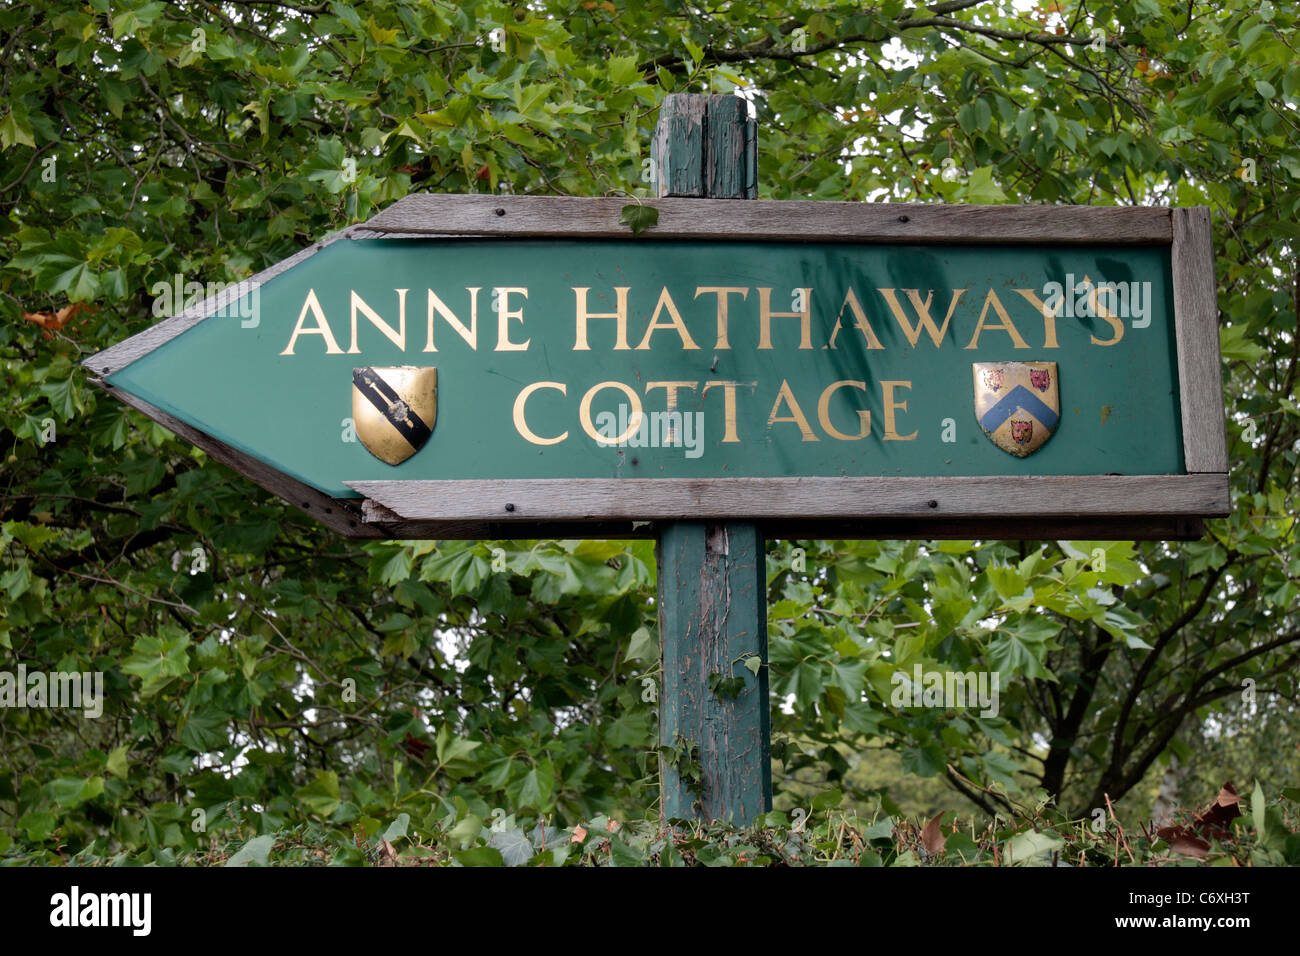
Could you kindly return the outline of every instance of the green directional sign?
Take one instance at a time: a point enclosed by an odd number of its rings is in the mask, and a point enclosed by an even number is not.
[[[555,200],[550,224],[535,202],[477,197],[413,197],[384,215],[234,289],[210,297],[86,363],[116,393],[169,424],[180,423],[232,456],[333,500],[370,499],[369,521],[651,520],[681,513],[857,519],[937,512],[926,517],[1108,515],[1205,516],[1226,507],[1226,469],[1203,450],[1224,427],[1217,383],[1186,380],[1197,348],[1217,375],[1217,337],[1195,323],[1170,210],[1097,210],[1141,216],[1118,243],[1043,215],[1025,237],[1023,209],[984,209],[989,235],[976,243],[965,221],[919,223],[920,237],[872,234],[880,215],[859,204],[749,203],[699,210],[673,234],[673,200],[659,202],[664,227],[633,237],[603,200]],[[1037,483],[1047,479],[1126,478],[1128,483]],[[815,212],[823,212],[829,236],[817,236]],[[1168,482],[1210,473],[1217,482]],[[171,305],[186,306],[179,282]],[[738,219],[701,227],[700,218]]]

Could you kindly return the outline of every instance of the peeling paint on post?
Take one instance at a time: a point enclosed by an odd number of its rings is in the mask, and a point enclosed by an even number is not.
[[[765,545],[760,529],[753,523],[672,522],[658,528],[657,552],[659,621],[663,688],[659,699],[661,757],[661,819],[683,818],[748,823],[771,809],[770,720],[768,694]],[[658,195],[724,199],[756,199],[756,126],[743,99],[723,95],[669,95],[662,107],[651,150],[659,172]],[[756,655],[761,663],[756,673],[744,664]],[[698,772],[684,771],[687,761],[699,764]]]

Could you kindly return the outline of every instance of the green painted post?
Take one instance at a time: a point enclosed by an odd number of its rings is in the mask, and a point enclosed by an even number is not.
[[[657,540],[658,598],[662,675],[660,707],[661,779],[661,819],[681,818],[746,823],[771,809],[770,721],[768,695],[765,547],[760,529],[751,523],[682,521],[660,525]],[[748,117],[747,104],[738,97],[725,95],[669,95],[661,108],[652,150],[659,195],[727,199],[756,199],[756,123]]]

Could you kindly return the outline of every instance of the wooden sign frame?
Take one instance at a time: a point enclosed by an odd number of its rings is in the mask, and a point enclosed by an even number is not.
[[[631,231],[619,221],[625,199],[417,194],[403,199],[364,223],[344,229],[230,289],[84,361],[95,384],[336,531],[350,538],[421,538],[654,537],[654,522],[745,519],[773,538],[1192,539],[1203,534],[1201,518],[1228,515],[1230,506],[1212,235],[1207,208],[1043,206],[988,206],[667,198],[649,201],[659,212],[659,224],[642,234],[647,239],[727,239],[894,244],[1067,245],[1170,246],[1185,475],[1127,475],[958,477],[842,477],[348,481],[364,499],[331,498],[102,380],[334,242],[352,239],[449,238],[628,239]],[[1005,514],[1009,500],[1026,517],[1010,519]]]

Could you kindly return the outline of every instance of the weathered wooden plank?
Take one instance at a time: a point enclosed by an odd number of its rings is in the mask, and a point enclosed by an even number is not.
[[[849,202],[692,199],[671,197],[652,201],[660,213],[658,224],[641,235],[662,238],[885,243],[1024,244],[1168,244],[1173,240],[1169,208],[1036,205],[964,206],[933,204],[858,203]],[[349,232],[355,238],[384,233],[415,235],[563,238],[628,238],[632,233],[618,220],[626,199],[612,198],[414,194],[399,201]]]
[[[683,94],[669,94],[662,103],[652,142],[651,154],[655,170],[655,182],[659,197],[669,196],[698,198],[706,195],[704,134],[707,97]]]
[[[1227,474],[1189,475],[969,477],[807,477],[703,479],[536,479],[356,481],[345,484],[407,520],[472,520],[508,523],[547,520],[593,521],[608,520],[796,519],[945,518],[1006,515],[1008,501],[1014,501],[1018,513],[1040,517],[1133,516],[1153,515],[1203,517],[1226,515],[1229,510]]]
[[[753,200],[757,198],[756,169],[751,167],[750,154],[757,146],[756,122],[749,117],[747,101],[733,95],[716,94],[708,97],[705,118],[704,143],[705,151],[704,160],[707,196],[714,199],[738,199]]]
[[[766,575],[764,539],[756,526],[743,523],[719,524],[676,522],[664,527],[656,545],[663,690],[660,696],[660,742],[672,755],[661,759],[661,819],[696,818],[746,823],[771,809],[771,775],[766,622]],[[680,773],[681,757],[696,759],[703,770],[698,779]],[[756,676],[743,663],[754,655],[762,662]],[[717,683],[737,678],[743,682],[740,688]]]
[[[98,379],[91,379],[91,383],[105,389],[112,397],[134,408],[205,452],[213,459],[232,468],[270,492],[279,496],[317,521],[349,538],[376,539],[392,537],[382,526],[364,522],[357,502],[332,498],[296,480],[194,428],[141,399],[110,386]]]
[[[1215,261],[1209,209],[1205,207],[1173,208],[1173,237],[1171,257],[1185,468],[1192,473],[1226,473],[1228,469],[1219,334]]]
[[[772,808],[768,687],[765,546],[761,530],[751,521],[722,523],[671,522],[661,526],[656,548],[662,693],[659,713],[661,820],[690,817],[747,824]],[[688,193],[727,200],[755,198],[750,186],[749,147],[757,142],[746,104],[733,96],[671,96],[671,106],[661,115],[658,130],[668,127],[661,154],[663,165],[700,171],[703,191]],[[700,779],[681,773],[680,757],[699,761]],[[749,658],[760,662],[756,674],[742,665]]]
[[[1011,524],[1004,518],[953,518],[799,519],[775,519],[756,523],[765,540],[796,539],[833,540],[877,539],[893,540],[969,539],[1028,540],[1199,540],[1205,533],[1201,519],[1181,516],[1124,517],[1028,518]],[[640,539],[656,538],[662,523],[639,521],[557,522],[451,522],[390,520],[381,522],[382,531],[396,539],[532,540],[545,538]]]

